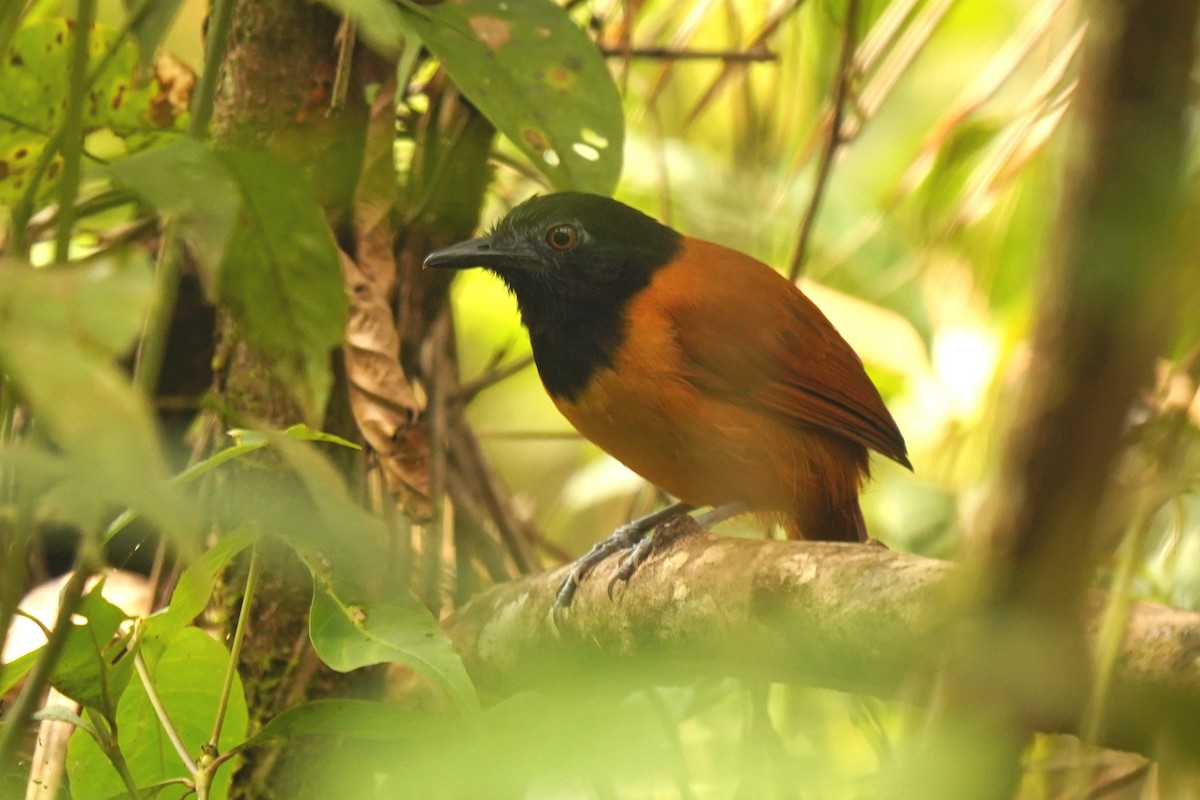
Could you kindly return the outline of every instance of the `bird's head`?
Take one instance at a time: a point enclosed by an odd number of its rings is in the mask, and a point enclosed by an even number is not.
[[[550,310],[568,313],[573,306],[611,302],[619,305],[647,284],[656,269],[670,262],[680,249],[681,235],[642,213],[610,198],[579,192],[566,192],[534,197],[515,208],[486,235],[432,252],[424,261],[424,267],[459,269],[483,267],[498,275],[513,292],[527,321]]]

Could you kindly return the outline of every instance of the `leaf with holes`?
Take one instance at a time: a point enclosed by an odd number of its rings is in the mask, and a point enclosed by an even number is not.
[[[438,58],[469,100],[544,173],[555,187],[611,194],[620,176],[623,152],[624,124],[619,93],[599,51],[561,6],[549,0],[461,0],[442,3],[422,3],[411,0],[324,0],[371,30],[367,40],[386,52],[406,49],[412,30]]]
[[[624,126],[619,93],[599,51],[561,6],[547,0],[475,0],[427,5],[405,0],[402,4],[410,23],[467,97],[559,188],[610,194],[619,179],[622,163]]]

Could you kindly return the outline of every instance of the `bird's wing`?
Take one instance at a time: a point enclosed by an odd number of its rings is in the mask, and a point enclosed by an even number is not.
[[[681,256],[701,268],[675,272],[676,280],[687,280],[687,285],[673,287],[670,315],[681,353],[685,379],[705,393],[802,425],[824,428],[858,442],[910,468],[903,437],[855,353],[815,304],[783,277],[752,257],[714,244],[688,238]]]

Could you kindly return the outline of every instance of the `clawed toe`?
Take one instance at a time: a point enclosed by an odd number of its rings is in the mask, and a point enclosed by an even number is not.
[[[650,554],[652,541],[649,536],[650,531],[664,521],[690,511],[692,506],[682,503],[678,503],[621,526],[609,537],[596,544],[583,556],[574,563],[558,587],[553,608],[555,616],[570,605],[580,584],[594,568],[612,554],[628,550],[630,551],[622,560],[615,575],[608,585],[608,593],[611,599],[616,583],[628,581]]]

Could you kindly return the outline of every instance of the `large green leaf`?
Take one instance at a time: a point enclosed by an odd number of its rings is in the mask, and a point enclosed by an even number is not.
[[[619,93],[599,51],[561,6],[549,0],[461,0],[443,3],[387,0],[326,0],[330,5],[361,20],[369,38],[389,49],[398,49],[414,30],[473,104],[542,171],[556,188],[610,194],[620,177],[623,156],[624,124]]]
[[[221,264],[225,260],[226,248],[242,206],[237,184],[212,149],[197,140],[188,137],[115,162],[104,169],[106,173],[139,194],[161,214],[178,224],[196,259],[211,299],[215,299]]]
[[[221,270],[220,295],[250,345],[273,361],[273,369],[288,382],[311,423],[321,418],[331,382],[330,351],[342,341],[347,311],[337,250],[312,187],[292,165],[261,153],[224,152],[217,154],[237,184],[242,200],[240,223],[233,231]]]
[[[331,382],[330,353],[344,336],[346,304],[337,249],[312,186],[293,166],[267,153],[228,151],[216,152],[197,142],[182,142],[111,165],[107,172],[140,194],[163,214],[177,218],[196,254],[210,289],[230,311],[243,338],[272,364],[272,369],[289,386],[310,422],[321,419]]]
[[[168,715],[193,759],[200,757],[200,749],[211,733],[229,654],[223,646],[199,629],[186,627],[167,647],[161,659],[151,671],[151,677]],[[117,713],[119,744],[136,784],[146,786],[171,778],[187,776],[187,771],[163,731],[141,683],[134,680],[121,698]],[[69,744],[67,766],[74,800],[100,800],[123,793],[124,785],[107,758],[89,735],[77,730]],[[241,680],[236,675],[220,742],[222,752],[245,739],[249,719]],[[232,770],[230,766],[217,772],[209,797],[226,798]],[[155,796],[161,800],[174,800],[185,796],[185,788],[172,785]]]
[[[14,265],[0,270],[0,364],[64,456],[71,473],[70,490],[75,495],[89,497],[97,508],[114,501],[140,511],[169,532],[185,531],[191,522],[179,497],[170,486],[152,411],[144,397],[113,364],[113,355],[129,346],[142,320],[149,293],[150,271],[144,260],[124,260],[108,256],[82,266],[36,270]]]
[[[315,584],[310,617],[310,633],[315,649],[324,662],[335,670],[344,672],[378,663],[402,663],[423,674],[446,692],[464,714],[472,719],[480,712],[478,698],[461,660],[430,614],[409,592],[398,589],[396,595],[402,602],[353,603],[342,600],[318,580]]]

